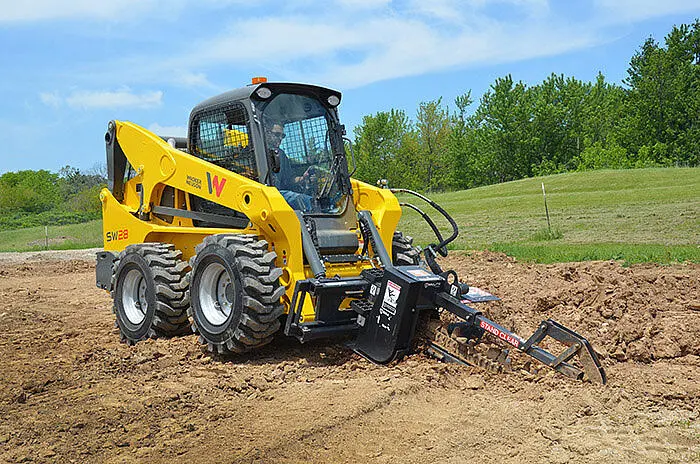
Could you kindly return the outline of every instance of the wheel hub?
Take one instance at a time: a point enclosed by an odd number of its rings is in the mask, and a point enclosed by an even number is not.
[[[145,319],[148,307],[146,282],[143,275],[139,269],[130,269],[127,273],[122,286],[122,301],[125,314],[129,322],[135,325],[140,324]]]
[[[235,288],[230,275],[226,268],[220,263],[216,262],[212,262],[203,270],[198,295],[203,315],[210,324],[218,326],[224,324],[230,316],[233,309],[235,297]]]

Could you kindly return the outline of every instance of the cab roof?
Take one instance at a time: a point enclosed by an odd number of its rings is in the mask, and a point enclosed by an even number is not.
[[[230,102],[251,99],[262,101],[255,93],[260,87],[266,87],[270,89],[273,94],[280,93],[301,93],[310,94],[316,97],[327,106],[327,99],[332,95],[337,96],[340,102],[342,95],[339,91],[310,84],[276,82],[265,82],[258,84],[254,84],[228,91],[205,100],[195,106],[192,110],[191,114],[199,113],[201,111],[216,106]]]

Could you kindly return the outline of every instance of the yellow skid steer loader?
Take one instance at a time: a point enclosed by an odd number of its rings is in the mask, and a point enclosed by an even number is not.
[[[97,254],[97,286],[112,293],[117,325],[123,340],[132,344],[149,337],[174,335],[194,331],[211,352],[220,354],[243,353],[270,343],[279,330],[303,342],[324,337],[346,337],[355,351],[375,363],[388,363],[411,351],[415,337],[426,337],[428,351],[443,360],[497,367],[507,356],[485,361],[476,346],[485,334],[527,354],[568,377],[605,383],[605,373],[587,339],[551,320],[543,321],[533,335],[526,340],[485,317],[471,306],[499,298],[460,282],[454,270],[443,271],[436,259],[457,236],[458,226],[442,207],[419,194],[407,190],[379,188],[352,178],[346,155],[345,130],[337,115],[341,93],[317,86],[293,83],[271,83],[259,78],[254,84],[213,97],[197,105],[190,114],[187,138],[161,137],[131,122],[111,121],[105,136],[109,184],[100,194],[103,209],[104,251]],[[394,194],[400,191],[426,201],[447,219],[454,230],[445,239],[429,216],[412,204],[403,205],[417,210],[435,232],[438,241],[422,250],[412,245],[412,239],[396,231],[402,208]],[[548,335],[567,347],[557,356],[537,345]],[[441,321],[439,313],[450,315],[449,324]]]

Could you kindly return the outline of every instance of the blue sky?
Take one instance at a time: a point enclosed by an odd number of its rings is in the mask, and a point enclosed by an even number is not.
[[[611,82],[622,82],[631,56],[648,35],[661,41],[674,24],[688,23],[700,16],[700,2],[671,0],[400,0],[292,0],[284,2],[261,0],[111,0],[103,3],[92,0],[0,0],[0,101],[0,173],[24,169],[57,169],[68,164],[87,171],[104,160],[103,134],[110,119],[130,120],[163,135],[184,135],[190,109],[202,99],[247,84],[252,76],[265,75],[272,81],[297,81],[329,86],[344,92],[340,115],[349,129],[359,124],[363,115],[398,107],[413,116],[419,102],[441,97],[447,102],[470,89],[477,99],[498,77],[511,73],[515,79],[534,85],[553,72],[591,81],[600,70]]]

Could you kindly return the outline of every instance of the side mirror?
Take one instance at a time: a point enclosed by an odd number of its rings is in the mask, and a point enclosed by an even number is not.
[[[274,173],[278,173],[281,167],[280,164],[280,160],[279,149],[268,149],[268,163],[269,167]]]

